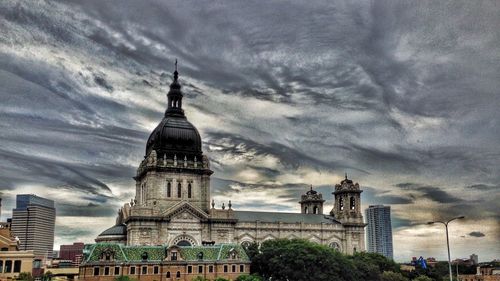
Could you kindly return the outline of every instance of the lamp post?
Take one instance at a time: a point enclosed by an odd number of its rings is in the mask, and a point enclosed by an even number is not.
[[[449,241],[448,228],[448,224],[452,221],[458,219],[462,219],[466,217],[464,216],[458,216],[460,217],[455,217],[445,222],[441,221],[432,221],[427,223],[430,225],[431,225],[435,223],[440,223],[444,225],[445,225],[446,233],[447,245],[448,257],[449,273],[450,281],[454,281],[452,279],[452,272],[451,263],[450,252]]]

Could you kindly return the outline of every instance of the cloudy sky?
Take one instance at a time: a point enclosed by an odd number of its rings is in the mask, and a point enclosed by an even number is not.
[[[186,115],[202,134],[204,151],[212,160],[212,194],[218,204],[231,199],[236,210],[299,211],[298,198],[311,183],[327,198],[326,212],[332,208],[331,190],[345,172],[363,187],[363,205],[386,204],[392,207],[395,258],[400,261],[423,255],[446,259],[444,228],[427,226],[425,222],[464,214],[468,219],[449,224],[453,259],[477,253],[482,261],[500,257],[500,30],[500,3],[496,1],[267,1],[107,1],[20,1],[2,0],[0,6],[0,189],[3,194],[2,220],[9,217],[17,193],[32,193],[56,200],[57,209],[56,246],[75,241],[92,242],[96,235],[113,224],[117,208],[134,196],[134,172],[143,157],[148,135],[162,118],[174,60],[178,58]]]

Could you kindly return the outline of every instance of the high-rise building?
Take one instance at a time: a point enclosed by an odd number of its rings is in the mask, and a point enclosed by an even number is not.
[[[390,206],[377,205],[373,205],[366,209],[367,231],[367,248],[368,252],[378,253],[392,259],[393,257],[393,251],[392,230],[390,212]]]
[[[33,250],[36,257],[42,259],[51,258],[54,244],[55,215],[54,201],[31,194],[21,194],[16,196],[16,207],[12,213],[12,220],[11,227],[13,235],[18,237],[20,241],[20,250]]]

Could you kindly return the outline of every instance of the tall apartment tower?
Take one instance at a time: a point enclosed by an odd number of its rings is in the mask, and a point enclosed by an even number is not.
[[[393,249],[392,230],[390,212],[390,206],[377,205],[373,205],[366,209],[365,215],[367,222],[367,246],[368,252],[378,253],[392,259],[393,257]]]
[[[16,198],[16,207],[12,213],[12,219],[11,228],[13,235],[20,239],[20,250],[33,250],[36,257],[44,260],[52,257],[54,243],[55,215],[54,201],[31,194],[19,194]]]

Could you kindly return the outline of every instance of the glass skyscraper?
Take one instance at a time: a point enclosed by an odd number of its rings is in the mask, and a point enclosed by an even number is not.
[[[390,211],[390,206],[377,205],[373,205],[366,209],[365,217],[367,221],[367,248],[368,252],[378,253],[392,259],[393,257],[393,248],[392,231]]]

